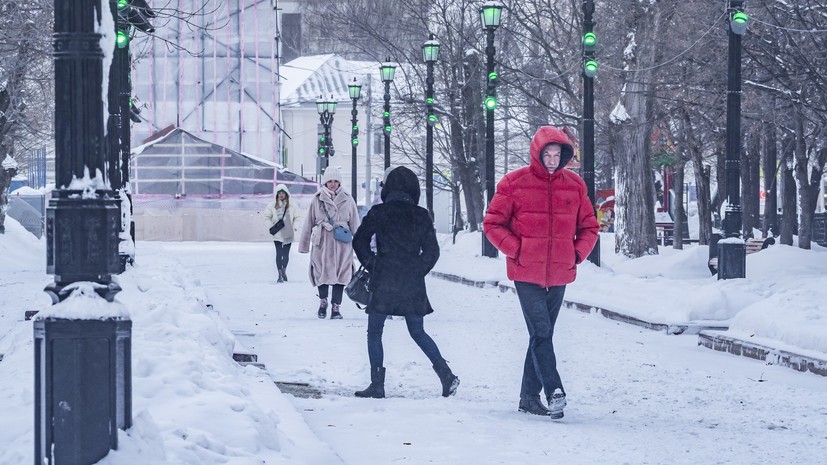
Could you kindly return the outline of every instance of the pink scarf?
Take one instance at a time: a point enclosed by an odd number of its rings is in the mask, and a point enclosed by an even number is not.
[[[340,186],[336,191],[332,191],[325,186],[321,186],[321,190],[329,196],[329,198],[333,199],[342,187]]]

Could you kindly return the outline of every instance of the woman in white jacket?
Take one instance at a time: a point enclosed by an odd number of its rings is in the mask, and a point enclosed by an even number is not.
[[[298,230],[299,221],[298,210],[294,204],[290,202],[290,195],[287,188],[283,183],[276,186],[274,200],[268,204],[265,210],[264,215],[268,228],[276,223],[280,220],[284,220],[284,227],[272,235],[276,251],[276,264],[278,272],[278,278],[277,282],[287,282],[286,270],[289,260],[289,256],[291,245]]]

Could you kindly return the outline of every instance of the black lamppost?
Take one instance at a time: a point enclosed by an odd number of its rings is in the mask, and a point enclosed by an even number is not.
[[[319,139],[319,146],[318,153],[321,160],[320,166],[322,174],[327,169],[329,162],[329,158],[335,155],[335,151],[332,140],[331,131],[331,127],[333,123],[337,102],[332,98],[324,99],[321,95],[316,103],[317,111],[320,116],[320,121],[324,128],[323,134]]]
[[[113,301],[120,288],[111,275],[119,271],[118,248],[119,215],[118,202],[110,184],[104,128],[102,85],[104,76],[101,36],[95,28],[103,16],[115,13],[116,6],[95,0],[76,0],[71,2],[55,2],[53,43],[55,83],[55,189],[47,209],[47,271],[55,280],[45,288],[57,308],[50,312],[42,312],[34,321],[35,372],[34,377],[35,409],[34,463],[95,463],[117,447],[118,429],[131,426],[131,321],[121,313]],[[84,304],[89,310],[89,317],[59,317],[63,302],[76,292],[98,296],[105,302]]]
[[[110,183],[119,198],[121,224],[120,233],[119,260],[120,272],[125,271],[127,263],[134,263],[134,223],[132,219],[131,199],[129,181],[129,160],[131,145],[131,131],[129,121],[141,120],[133,114],[131,102],[130,55],[129,42],[133,27],[145,33],[152,33],[155,29],[149,22],[149,18],[155,18],[157,14],[144,2],[133,0],[110,0],[110,7],[115,15],[115,46],[113,60],[109,70],[109,93],[108,97],[109,119],[107,135],[107,147],[109,151]]]
[[[595,201],[596,197],[595,188],[594,159],[594,78],[597,73],[597,63],[595,59],[595,49],[597,38],[593,31],[594,23],[592,17],[595,9],[594,0],[583,0],[584,24],[584,33],[582,41],[583,51],[583,140],[582,171],[584,180],[587,186],[587,192],[593,208],[596,208]],[[598,239],[588,258],[591,262],[598,266],[600,265],[600,238],[598,234]]]
[[[495,52],[494,39],[494,32],[500,24],[501,14],[503,7],[499,1],[487,1],[479,10],[482,24],[486,34],[487,82],[487,95],[484,101],[484,105],[486,113],[486,149],[485,168],[486,208],[489,206],[495,192],[494,128],[494,111],[497,105],[496,94],[496,88],[498,76],[495,70],[494,57]],[[491,258],[497,257],[498,251],[488,240],[486,236],[482,233],[482,255]]]
[[[741,68],[741,36],[746,32],[748,24],[748,15],[743,12],[744,0],[728,0],[728,69],[727,102],[726,153],[725,163],[727,203],[723,225],[724,240],[718,241],[718,279],[745,278],[745,244],[739,240],[742,221],[742,214],[740,202],[740,146]]]
[[[390,118],[390,87],[395,75],[396,65],[390,62],[390,58],[387,58],[385,62],[380,65],[380,75],[384,85],[384,104],[383,121],[384,143],[384,168],[386,169],[391,165],[390,156],[390,136],[392,129]]]
[[[352,131],[351,136],[352,156],[351,179],[351,190],[354,201],[358,201],[357,194],[357,147],[359,142],[358,138],[359,132],[357,116],[358,115],[357,102],[360,97],[361,89],[361,85],[357,83],[356,77],[354,78],[352,83],[348,85],[349,95],[352,101],[352,108],[351,112],[352,118]],[[369,202],[367,198],[365,202]]]
[[[433,221],[434,217],[433,202],[433,128],[438,122],[438,118],[434,112],[434,64],[438,59],[440,44],[435,38],[433,34],[429,34],[429,40],[422,45],[423,57],[427,67],[426,90],[426,147],[425,170],[426,192],[426,205]]]

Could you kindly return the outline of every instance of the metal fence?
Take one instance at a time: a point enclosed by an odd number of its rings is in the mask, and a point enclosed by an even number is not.
[[[42,195],[13,195],[9,197],[9,204],[6,212],[8,216],[14,219],[39,239],[43,236],[44,231],[45,219],[46,197]]]

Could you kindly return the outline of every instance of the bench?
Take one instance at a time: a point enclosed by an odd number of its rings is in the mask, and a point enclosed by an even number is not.
[[[674,245],[675,235],[674,223],[660,222],[656,222],[656,240],[660,246],[670,246]],[[698,239],[691,239],[688,237],[682,237],[682,244],[687,244],[698,243]]]
[[[769,237],[767,238],[749,238],[745,240],[745,254],[747,255],[758,252],[776,243],[774,237]],[[713,275],[717,273],[718,258],[717,255],[709,259],[708,266]],[[709,247],[717,247],[717,240],[714,244]]]
[[[765,238],[748,238],[745,242],[746,255],[757,252],[766,248],[775,243],[775,239],[771,237]]]

